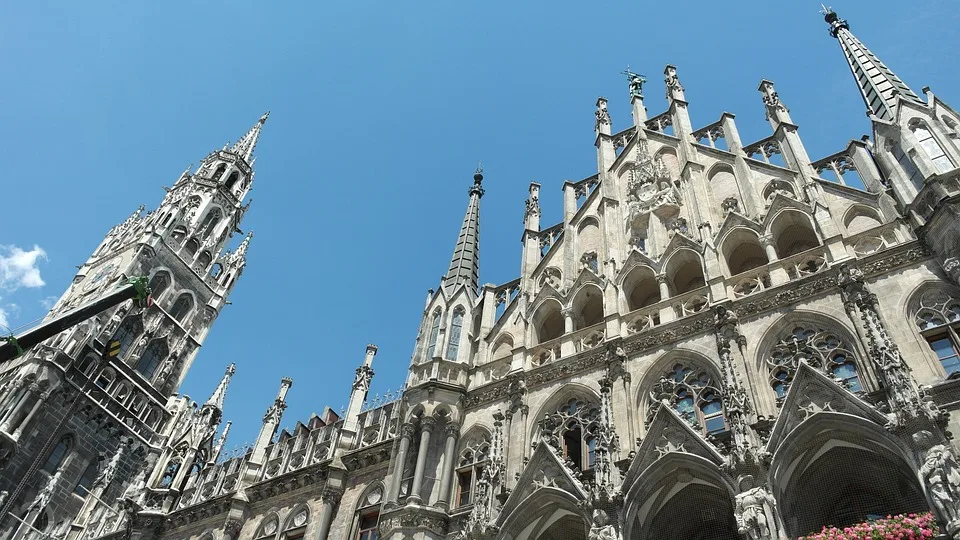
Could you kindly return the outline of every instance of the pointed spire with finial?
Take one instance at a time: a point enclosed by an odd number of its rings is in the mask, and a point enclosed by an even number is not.
[[[884,120],[893,120],[897,103],[897,96],[921,104],[925,103],[875,55],[851,33],[848,22],[840,17],[831,8],[821,4],[821,13],[830,27],[829,32],[831,36],[837,38],[868,110],[868,113]]]
[[[227,388],[233,375],[235,374],[236,370],[235,364],[231,363],[226,369],[225,373],[219,384],[205,404],[205,406],[212,407],[222,412],[224,404]]]
[[[268,111],[262,115],[256,124],[235,144],[230,148],[230,152],[240,156],[250,164],[252,160],[252,156],[263,126],[271,112]]]
[[[479,163],[473,178],[474,182],[469,191],[469,201],[449,268],[442,282],[444,289],[449,293],[453,293],[459,286],[466,286],[473,294],[477,294],[478,286],[479,262],[479,202],[484,193],[482,185],[483,175],[482,163]]]

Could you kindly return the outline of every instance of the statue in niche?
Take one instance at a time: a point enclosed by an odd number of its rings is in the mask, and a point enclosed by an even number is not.
[[[597,508],[593,513],[593,517],[587,540],[619,540],[619,536],[607,513]]]
[[[924,462],[920,470],[920,476],[931,501],[943,520],[947,522],[950,531],[960,528],[960,465],[948,444],[935,444],[926,452]],[[913,436],[914,441],[925,447],[933,437],[928,431],[923,431]]]
[[[735,516],[739,532],[751,540],[777,540],[785,537],[779,529],[776,511],[776,502],[771,493],[762,486],[756,486],[752,475],[741,475],[738,482],[740,492],[735,499]]]

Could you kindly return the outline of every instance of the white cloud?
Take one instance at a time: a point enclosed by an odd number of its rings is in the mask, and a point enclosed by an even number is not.
[[[58,296],[48,296],[40,300],[40,303],[43,308],[49,310],[54,306],[59,298]]]
[[[35,244],[32,250],[26,251],[16,246],[0,246],[0,287],[9,290],[15,290],[22,287],[37,288],[45,285],[40,273],[38,266],[39,261],[47,258],[45,251]]]
[[[0,333],[6,333],[8,328],[9,328],[9,324],[8,315],[3,306],[0,306]]]

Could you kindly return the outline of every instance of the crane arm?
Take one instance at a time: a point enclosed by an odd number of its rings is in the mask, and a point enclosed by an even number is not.
[[[115,306],[129,299],[134,299],[139,303],[146,305],[150,302],[147,277],[134,277],[126,281],[122,286],[111,292],[91,301],[17,336],[0,337],[0,364],[18,357],[25,351],[62,331],[72,327],[107,309]]]

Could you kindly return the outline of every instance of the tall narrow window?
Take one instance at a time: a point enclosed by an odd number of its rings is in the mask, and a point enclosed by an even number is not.
[[[457,481],[456,492],[454,499],[455,507],[461,507],[474,503],[477,487],[482,478],[484,468],[489,458],[489,442],[484,438],[480,438],[469,443],[461,453],[456,472]]]
[[[960,377],[960,337],[957,332],[960,328],[960,300],[940,290],[925,292],[920,298],[915,320],[921,334],[937,357],[947,377],[952,378]]]
[[[429,336],[427,352],[425,361],[433,358],[435,353],[439,332],[442,314],[440,309],[438,308],[434,313]]]
[[[378,540],[378,528],[377,530],[379,515],[378,511],[370,511],[359,515],[357,540]]]
[[[450,360],[456,360],[458,355],[460,341],[464,315],[464,309],[458,306],[453,313],[449,335],[447,352],[446,357]]]
[[[239,178],[239,175],[237,171],[233,171],[229,176],[225,184],[225,188],[228,190],[232,190]]]
[[[120,348],[118,356],[121,358],[125,358],[135,340],[143,332],[143,327],[139,317],[133,317],[125,320],[112,338],[120,342]]]
[[[225,172],[226,168],[226,164],[221,162],[215,170],[214,174],[212,176],[212,180],[215,182],[219,180]]]
[[[913,162],[909,155],[904,152],[900,144],[894,144],[890,150],[892,154],[910,181],[918,191],[924,187],[925,181],[922,175]]]
[[[579,398],[572,398],[560,406],[554,414],[548,416],[543,422],[541,429],[547,429],[551,432],[553,444],[562,452],[562,456],[565,460],[569,460],[577,469],[584,471],[591,470],[595,463],[596,438],[595,434],[598,428],[599,407],[595,404]]]
[[[135,369],[145,378],[150,380],[154,374],[157,368],[166,356],[168,351],[166,344],[161,340],[155,340],[149,344],[140,358]]]
[[[202,236],[207,237],[212,233],[220,221],[221,213],[219,209],[215,208],[208,213],[198,229],[201,233]]]
[[[149,286],[153,299],[156,300],[160,298],[163,293],[170,285],[170,277],[168,273],[164,271],[158,271],[150,281]]]
[[[82,497],[86,497],[96,478],[99,470],[97,460],[93,459],[88,465],[81,476],[73,492]]]
[[[72,445],[72,440],[70,436],[63,436],[49,455],[44,465],[42,470],[52,475],[59,469],[66,457]]]
[[[922,122],[918,122],[911,125],[911,128],[918,141],[919,145],[933,163],[938,173],[943,173],[952,170],[953,166],[940,144]]]
[[[170,311],[170,315],[180,322],[183,323],[185,319],[191,312],[193,305],[193,300],[191,295],[187,293],[182,293],[177,299]]]

